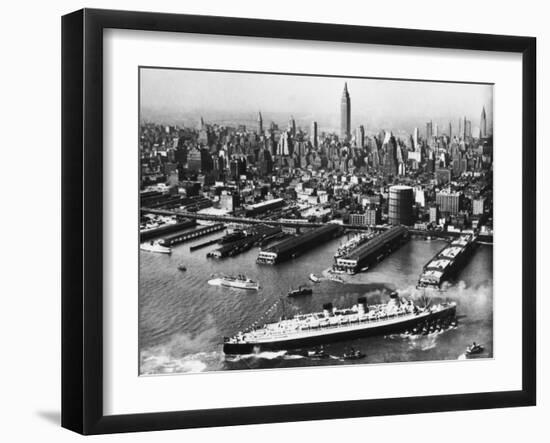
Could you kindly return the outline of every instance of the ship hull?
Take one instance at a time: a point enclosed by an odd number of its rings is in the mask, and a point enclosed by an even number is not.
[[[389,334],[402,332],[406,330],[411,329],[422,323],[450,317],[456,315],[456,306],[451,306],[440,311],[432,313],[426,316],[418,316],[395,323],[383,324],[348,330],[337,330],[339,329],[328,330],[323,334],[311,336],[306,336],[269,342],[246,342],[234,343],[228,342],[224,343],[223,350],[224,354],[248,354],[265,351],[270,351],[289,350],[328,344],[328,343]]]

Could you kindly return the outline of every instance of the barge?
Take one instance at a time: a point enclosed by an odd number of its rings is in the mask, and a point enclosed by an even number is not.
[[[417,288],[422,289],[426,288],[440,290],[444,282],[456,276],[464,266],[473,253],[475,249],[477,237],[473,234],[464,235],[453,241],[437,253],[424,267],[418,281]]]

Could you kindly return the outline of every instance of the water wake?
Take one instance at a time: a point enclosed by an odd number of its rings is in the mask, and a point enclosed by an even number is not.
[[[304,356],[297,354],[288,354],[289,351],[283,350],[281,351],[264,351],[256,353],[247,354],[243,354],[229,357],[226,356],[226,361],[234,362],[253,359],[262,360],[260,359],[269,360],[281,359],[286,360],[292,360],[305,358]]]

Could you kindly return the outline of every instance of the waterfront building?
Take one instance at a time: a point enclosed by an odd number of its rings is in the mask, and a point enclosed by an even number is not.
[[[282,208],[285,204],[284,200],[281,198],[277,198],[275,199],[267,200],[256,204],[246,205],[245,209],[246,211],[245,213],[246,217],[253,217],[267,212],[276,209]]]
[[[458,192],[441,191],[436,193],[436,202],[439,208],[442,213],[451,214],[456,214],[460,211],[461,207],[462,199],[462,194]]]
[[[233,212],[239,205],[239,194],[227,191],[222,191],[220,198],[220,208],[225,210],[229,213]]]
[[[472,209],[473,216],[474,215],[480,215],[484,213],[485,205],[485,198],[478,198],[473,200]]]
[[[413,215],[414,193],[412,187],[403,185],[397,185],[389,187],[389,198],[388,209],[389,223],[393,225],[405,225],[409,226],[413,224]]]
[[[363,214],[359,213],[351,214],[350,213],[349,224],[353,225],[362,226],[373,226],[378,224],[380,220],[380,213],[379,209],[373,208],[367,208]]]
[[[438,224],[439,218],[439,210],[437,206],[431,206],[429,210],[429,219],[430,223],[433,223]]]
[[[340,114],[341,112],[340,125],[340,137],[342,141],[347,141],[350,136],[351,110],[351,105],[350,96],[347,87],[347,83],[346,81],[344,88],[341,99]]]

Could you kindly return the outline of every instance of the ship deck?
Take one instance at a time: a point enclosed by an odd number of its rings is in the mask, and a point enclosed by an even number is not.
[[[267,343],[273,343],[294,340],[301,340],[328,335],[345,334],[356,331],[388,327],[411,321],[419,322],[434,315],[439,315],[456,307],[456,304],[448,304],[450,305],[436,307],[416,313],[412,312],[392,315],[380,318],[370,318],[366,315],[362,317],[358,317],[356,321],[350,321],[343,323],[321,325],[307,329],[301,328],[301,322],[290,320],[286,320],[282,322],[270,324],[263,328],[253,331],[228,339],[227,343],[236,344],[244,344],[259,345]]]

